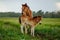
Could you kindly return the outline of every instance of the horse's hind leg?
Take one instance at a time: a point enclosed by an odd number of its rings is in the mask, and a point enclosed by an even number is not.
[[[32,29],[33,32],[32,33],[33,37],[34,35],[34,26]]]
[[[31,27],[31,35],[34,36],[34,27]]]

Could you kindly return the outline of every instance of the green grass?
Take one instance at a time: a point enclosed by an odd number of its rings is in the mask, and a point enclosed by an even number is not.
[[[60,18],[43,18],[42,20],[42,24],[41,25],[37,25],[35,28],[35,37],[33,37],[29,34],[22,34],[20,30],[20,26],[18,18],[0,18],[0,40],[60,40]]]

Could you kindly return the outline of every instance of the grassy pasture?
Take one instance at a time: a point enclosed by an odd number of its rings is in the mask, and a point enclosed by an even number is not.
[[[19,18],[0,18],[0,40],[60,40],[60,18],[42,18],[42,24],[41,25],[37,25],[35,29],[35,37],[33,37],[29,34],[22,34],[20,31],[20,25],[18,19]]]

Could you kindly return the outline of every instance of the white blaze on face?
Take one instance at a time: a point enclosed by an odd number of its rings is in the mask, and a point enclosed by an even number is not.
[[[57,10],[60,10],[60,2],[57,2],[56,4]]]

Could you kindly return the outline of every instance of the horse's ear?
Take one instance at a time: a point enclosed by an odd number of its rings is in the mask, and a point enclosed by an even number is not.
[[[27,3],[24,4],[27,5]]]
[[[26,2],[25,5],[27,7],[28,7]]]
[[[23,6],[27,6],[27,3],[23,4],[21,5]]]
[[[30,7],[26,4],[28,3],[25,3],[25,6],[29,8]]]

